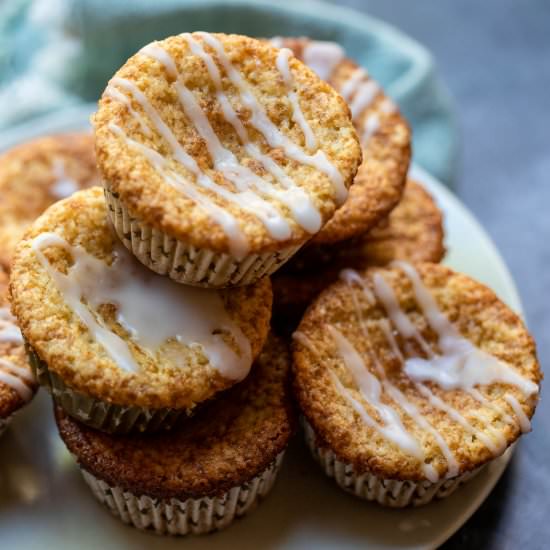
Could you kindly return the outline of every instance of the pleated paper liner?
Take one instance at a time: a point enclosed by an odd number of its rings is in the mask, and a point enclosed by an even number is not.
[[[49,369],[47,364],[39,358],[30,345],[26,343],[26,349],[31,367],[39,384],[45,387],[50,393],[55,403],[66,411],[68,415],[85,424],[100,431],[116,434],[126,434],[132,432],[154,432],[171,428],[180,420],[191,415],[192,411],[185,409],[178,410],[166,408],[158,409],[151,409],[135,406],[124,406],[113,404],[79,392],[66,385],[60,377]]]
[[[118,236],[123,243],[143,264],[156,273],[168,276],[177,282],[196,286],[216,288],[249,285],[263,277],[272,274],[296,253],[302,245],[287,247],[279,251],[248,255],[241,261],[227,254],[214,252],[206,249],[200,249],[177,240],[131,216],[127,209],[104,181],[106,200],[111,221]]]
[[[237,518],[241,517],[253,510],[272,489],[281,465],[284,454],[283,450],[264,471],[241,486],[234,487],[220,496],[181,500],[176,498],[166,499],[159,499],[144,495],[137,495],[102,481],[82,468],[82,475],[97,499],[125,523],[141,530],[150,530],[162,535],[171,535],[204,534],[226,528]]]
[[[306,442],[315,460],[320,464],[326,475],[334,479],[342,489],[360,498],[378,503],[384,506],[397,508],[411,506],[421,506],[427,504],[433,500],[445,498],[450,495],[464,483],[479,473],[483,467],[450,479],[443,479],[434,483],[426,480],[421,482],[395,480],[381,478],[370,473],[355,473],[353,466],[340,461],[332,450],[318,446],[316,435],[311,425],[304,419],[303,424]]]

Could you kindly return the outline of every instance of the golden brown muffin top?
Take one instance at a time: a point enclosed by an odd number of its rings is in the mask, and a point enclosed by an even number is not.
[[[234,373],[222,371],[225,364],[235,360],[240,369],[237,377],[242,376],[262,348],[268,331],[272,298],[270,280],[264,279],[253,285],[220,291],[193,288],[178,284],[153,273],[133,259],[117,240],[108,222],[102,190],[96,187],[79,193],[52,206],[33,224],[19,244],[14,258],[10,286],[13,309],[25,338],[37,354],[69,387],[102,400],[121,405],[134,405],[150,408],[189,408],[235,383]],[[209,333],[197,343],[186,342],[186,332],[203,323],[203,311],[212,311],[207,300],[214,300],[220,309],[205,328]],[[117,261],[129,262],[127,272],[102,271]],[[36,244],[52,233],[63,239],[62,246],[56,243]],[[137,307],[138,319],[131,327],[121,317],[137,314],[127,309]],[[179,312],[197,311],[197,321],[177,317]],[[116,339],[109,353],[101,338]],[[79,254],[96,265],[87,268],[79,259]],[[123,368],[123,359],[128,356],[135,368]],[[160,332],[159,344],[148,342]],[[76,267],[83,283],[70,271]],[[59,288],[70,283],[68,290],[63,295]],[[163,325],[174,321],[186,327]],[[162,311],[154,309],[162,298]],[[127,305],[118,316],[120,302]],[[140,324],[140,334],[135,334],[136,322]],[[104,294],[114,287],[114,296]],[[96,275],[89,279],[86,268]],[[75,294],[76,305],[69,302]]]
[[[92,135],[86,133],[54,135],[37,139],[18,146],[0,156],[0,234],[0,265],[9,270],[9,266],[15,247],[29,224],[54,202],[66,197],[73,192],[100,183],[96,167]]]
[[[444,242],[443,216],[430,194],[417,182],[409,179],[401,200],[388,217],[379,222],[377,226],[359,237],[331,245],[308,246],[300,251],[276,273],[272,277],[274,300],[274,314],[276,325],[282,329],[289,328],[294,329],[306,308],[321,291],[337,280],[341,270],[348,268],[363,270],[370,266],[383,266],[395,260],[404,260],[415,263],[441,261],[445,251]]]
[[[28,364],[26,355],[21,335],[10,312],[10,306],[7,298],[8,282],[8,276],[0,266],[0,419],[5,419],[32,399],[37,388],[32,372]]]
[[[69,417],[60,408],[55,411],[60,434],[68,448],[84,469],[100,479],[138,495],[146,495],[156,498],[176,498],[181,500],[220,495],[232,488],[246,483],[266,469],[286,447],[295,425],[295,417],[288,385],[289,363],[288,351],[282,341],[269,337],[266,346],[260,355],[249,377],[200,409],[197,414],[169,432],[151,435],[113,436],[93,430]]]
[[[279,57],[279,50],[268,44],[245,36],[201,33],[192,33],[172,37],[148,45],[128,60],[112,78],[93,117],[98,165],[103,177],[133,215],[155,228],[181,241],[218,252],[232,252],[236,241],[243,238],[248,252],[257,253],[303,243],[329,219],[342,201],[361,161],[361,151],[347,105],[335,91],[292,55]],[[308,210],[307,217],[296,211]],[[232,236],[235,224],[238,237]]]
[[[414,267],[409,263],[383,268],[372,268],[336,283],[324,291],[307,311],[294,338],[294,387],[302,411],[318,435],[320,445],[330,447],[343,462],[351,463],[358,472],[371,472],[385,479],[418,480],[451,477],[473,470],[500,454],[526,430],[537,403],[538,385],[542,377],[533,340],[520,319],[485,286],[442,265],[426,263]],[[458,363],[445,363],[442,357],[457,359]],[[446,372],[447,379],[436,379]]]
[[[334,243],[360,235],[375,226],[399,201],[404,187],[411,154],[411,132],[399,110],[367,72],[350,59],[344,56],[343,50],[337,56],[337,50],[328,55],[326,48],[336,49],[337,45],[329,42],[313,41],[307,38],[275,38],[273,43],[281,47],[290,48],[297,57],[313,68],[323,69],[319,74],[340,93],[351,107],[354,123],[363,148],[363,160],[346,201],[337,211],[333,217],[310,242],[319,244]]]

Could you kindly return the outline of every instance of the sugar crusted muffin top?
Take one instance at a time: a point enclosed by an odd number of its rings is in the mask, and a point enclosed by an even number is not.
[[[245,36],[201,33],[176,36],[150,44],[128,60],[109,82],[93,118],[98,165],[103,177],[133,215],[176,239],[219,252],[262,252],[302,243],[321,228],[344,199],[361,159],[358,139],[349,116],[349,109],[335,91],[288,52],[282,54],[273,46]]]
[[[33,375],[29,366],[24,348],[22,336],[10,311],[10,306],[8,300],[8,274],[0,268],[0,419],[5,419],[32,399],[37,388]]]
[[[86,133],[54,135],[37,139],[18,146],[0,156],[0,227],[0,265],[9,270],[9,265],[17,243],[30,223],[55,201],[65,198],[73,192],[99,183],[99,175],[96,168],[92,134]]]
[[[295,389],[302,410],[318,435],[321,446],[327,445],[344,461],[353,465],[358,472],[369,472],[386,479],[416,480],[450,478],[475,469],[500,454],[529,427],[529,420],[535,410],[541,373],[536,356],[535,344],[519,318],[497,298],[491,290],[467,277],[439,264],[419,264],[416,269],[409,264],[399,263],[387,268],[373,268],[361,273],[347,272],[342,280],[329,287],[307,311],[295,335],[294,348]]]
[[[289,364],[288,350],[283,342],[270,336],[249,377],[208,404],[182,425],[166,433],[151,435],[112,436],[91,429],[70,418],[60,409],[56,409],[56,418],[61,437],[83,468],[111,485],[120,487],[139,495],[144,494],[157,498],[177,498],[181,500],[219,495],[246,482],[266,469],[286,446],[295,426],[295,417],[288,384]]]
[[[95,187],[54,204],[35,222],[19,245],[14,260],[10,286],[13,310],[19,321],[24,337],[41,360],[71,388],[118,405],[133,405],[150,408],[189,408],[228,387],[247,374],[253,359],[259,353],[267,335],[271,308],[271,287],[268,278],[246,287],[221,291],[198,289],[178,284],[152,273],[132,258],[115,237],[108,222],[102,189]]]
[[[407,123],[400,113],[397,105],[386,96],[377,82],[371,78],[367,71],[346,56],[342,46],[332,42],[312,40],[308,38],[287,38],[277,37],[270,40],[274,45],[291,49],[296,56],[317,72],[319,76],[335,88],[349,104],[354,124],[359,136],[363,151],[363,159],[346,201],[311,242],[318,244],[336,243],[359,235],[374,227],[399,201],[404,187],[411,154],[411,133]]]

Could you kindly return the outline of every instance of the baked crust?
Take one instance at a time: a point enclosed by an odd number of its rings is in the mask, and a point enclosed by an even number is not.
[[[0,340],[0,359],[8,361],[17,367],[27,370],[30,378],[32,378],[32,373],[27,361],[27,357],[23,345],[18,343]],[[0,418],[3,419],[7,418],[27,403],[14,389],[0,380]],[[0,308],[9,307],[8,296],[8,275],[0,266]],[[25,381],[25,385],[29,387],[34,394],[37,388],[36,384]],[[0,371],[2,367],[0,364]]]
[[[458,462],[459,474],[474,470],[494,458],[484,444],[423,397],[403,371],[401,363],[392,351],[380,327],[380,321],[387,318],[385,311],[378,303],[369,302],[358,286],[349,286],[342,280],[325,290],[309,308],[297,329],[312,341],[315,353],[298,341],[293,344],[294,388],[301,410],[319,437],[319,444],[333,450],[340,460],[352,464],[357,473],[370,472],[381,478],[419,481],[425,479],[419,460],[405,453],[374,430],[366,425],[336,389],[329,372],[334,372],[341,382],[373,417],[380,421],[372,406],[363,400],[338,355],[326,326],[333,325],[350,341],[359,352],[370,372],[378,377],[372,358],[367,349],[369,345],[389,379],[442,435]],[[534,341],[517,315],[501,302],[491,290],[479,283],[440,264],[423,263],[417,266],[418,272],[443,312],[464,337],[483,350],[508,363],[522,375],[539,385],[542,375],[537,359]],[[537,398],[527,398],[515,387],[497,383],[476,387],[492,406],[483,405],[466,392],[459,390],[445,391],[433,383],[425,382],[433,393],[455,408],[468,422],[490,437],[489,429],[475,417],[479,415],[511,445],[519,436],[521,431],[517,424],[508,424],[491,407],[496,405],[513,414],[503,397],[503,393],[514,394],[527,417],[531,418],[535,410]],[[380,273],[394,290],[400,305],[427,342],[434,348],[436,337],[418,307],[409,281],[399,268],[371,268],[361,273],[367,285],[371,286],[373,273]],[[446,474],[447,463],[432,435],[418,427],[384,392],[382,401],[398,411],[406,430],[420,442],[429,463],[442,475]],[[366,339],[355,311],[356,299],[369,335]],[[411,339],[407,341],[416,356],[422,356],[420,349]],[[398,345],[403,349],[404,341],[397,335]]]
[[[415,263],[441,261],[445,253],[444,242],[443,216],[430,194],[417,182],[409,179],[400,202],[394,210],[374,228],[359,237],[331,245],[309,246],[303,249],[278,271],[272,277],[274,300],[274,322],[283,330],[289,326],[294,328],[307,307],[322,290],[337,280],[341,270],[348,268],[363,270],[370,266],[383,266],[395,260],[403,260]]]
[[[170,157],[168,144],[153,128],[142,107],[131,94],[127,95],[134,111],[140,114],[153,131],[151,136],[144,135],[142,127],[124,104],[104,94],[93,120],[98,165],[103,177],[133,216],[169,236],[197,247],[223,253],[230,251],[229,239],[222,228],[212,221],[204,210],[178,190],[168,184],[142,153],[129,146],[123,137],[112,132],[113,123],[122,128],[127,136],[150,147],[166,158]],[[350,187],[361,160],[361,151],[347,105],[337,93],[296,58],[291,57],[289,63],[295,84],[295,90],[303,113],[314,133],[321,149],[342,174],[345,187]],[[159,61],[138,52],[119,69],[114,77],[130,80],[143,92],[168,126],[183,149],[194,158],[201,170],[226,189],[233,190],[234,186],[214,166],[205,142],[185,114],[174,86],[174,80]],[[250,90],[266,111],[269,118],[284,135],[304,149],[305,145],[303,132],[292,118],[292,104],[287,96],[285,83],[275,64],[278,50],[269,44],[245,36],[213,34],[223,45],[231,62],[244,78]],[[192,92],[223,146],[231,150],[241,163],[260,176],[272,182],[275,188],[282,188],[259,162],[249,156],[235,131],[223,115],[214,84],[203,61],[191,51],[183,36],[173,36],[155,44],[170,53],[187,88]],[[316,168],[288,159],[280,147],[271,148],[250,122],[251,111],[243,105],[236,87],[229,81],[219,59],[197,32],[192,36],[214,57],[222,77],[222,86],[251,139],[262,151],[276,161],[289,176],[312,197],[324,223],[332,216],[337,207],[333,185],[327,176]],[[275,240],[257,217],[211,191],[204,191],[204,195],[236,217],[253,253],[273,251],[305,242],[312,236],[295,222],[287,207],[277,203],[272,197],[263,197],[279,209],[290,224],[293,234],[286,240]],[[194,176],[172,158],[169,166],[198,189]],[[111,80],[111,86],[117,87],[117,80]]]
[[[99,184],[99,176],[96,168],[92,134],[84,133],[54,135],[37,139],[18,146],[0,156],[0,225],[0,265],[8,270],[15,247],[26,229],[48,206],[63,197],[55,185],[64,177],[74,183],[76,190]]]
[[[176,498],[182,500],[207,496],[219,496],[233,487],[242,485],[266,469],[279,453],[285,449],[295,427],[295,414],[291,400],[289,384],[289,354],[284,342],[269,336],[266,346],[257,360],[251,374],[243,381],[206,405],[182,425],[168,432],[152,435],[113,436],[89,428],[68,416],[60,409],[56,409],[56,419],[61,437],[82,468],[112,486],[120,487],[137,495],[146,495],[155,498]]]
[[[347,199],[321,231],[310,241],[310,245],[334,243],[355,237],[371,229],[390,212],[400,199],[404,188],[411,155],[411,131],[406,121],[396,107],[391,113],[384,108],[389,98],[381,90],[372,103],[358,116],[355,125],[360,137],[364,131],[367,119],[373,115],[378,117],[379,127],[367,141],[363,143],[363,161],[359,168]],[[349,58],[344,58],[334,69],[328,81],[338,92],[342,92],[343,86],[358,68],[357,64]],[[311,40],[307,38],[282,38],[279,43],[284,47],[291,49],[298,58],[303,60],[304,49]]]
[[[127,342],[141,368],[140,372],[132,373],[118,367],[106,350],[93,338],[74,312],[68,306],[50,277],[41,265],[31,246],[33,238],[45,232],[55,232],[72,245],[80,245],[97,258],[110,262],[116,238],[108,224],[106,207],[101,188],[95,187],[52,205],[33,225],[19,244],[14,259],[10,286],[13,309],[25,338],[41,360],[71,388],[110,403],[126,406],[134,405],[152,409],[163,408],[190,408],[236,382],[226,379],[211,366],[202,350],[172,340],[163,344],[153,356],[144,352],[116,320],[116,310],[112,305],[101,306],[99,314],[105,324]],[[253,285],[219,291],[229,315],[250,342],[253,359],[260,351],[268,334],[272,300],[270,280],[266,278]],[[44,251],[50,262],[57,270],[66,270],[71,258],[57,247]],[[238,352],[235,341],[227,334],[227,343]]]

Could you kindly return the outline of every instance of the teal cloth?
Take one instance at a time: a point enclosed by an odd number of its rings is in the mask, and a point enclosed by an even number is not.
[[[424,47],[394,28],[372,17],[344,8],[311,0],[276,1],[272,0],[135,0],[128,2],[121,0],[12,0],[1,5],[0,14],[0,130],[45,113],[97,99],[114,71],[133,53],[148,42],[185,31],[202,30],[240,33],[255,36],[306,36],[339,42],[351,57],[368,70],[398,104],[413,128],[414,160],[445,183],[452,184],[456,162],[457,134],[449,96],[437,76],[432,57]]]

